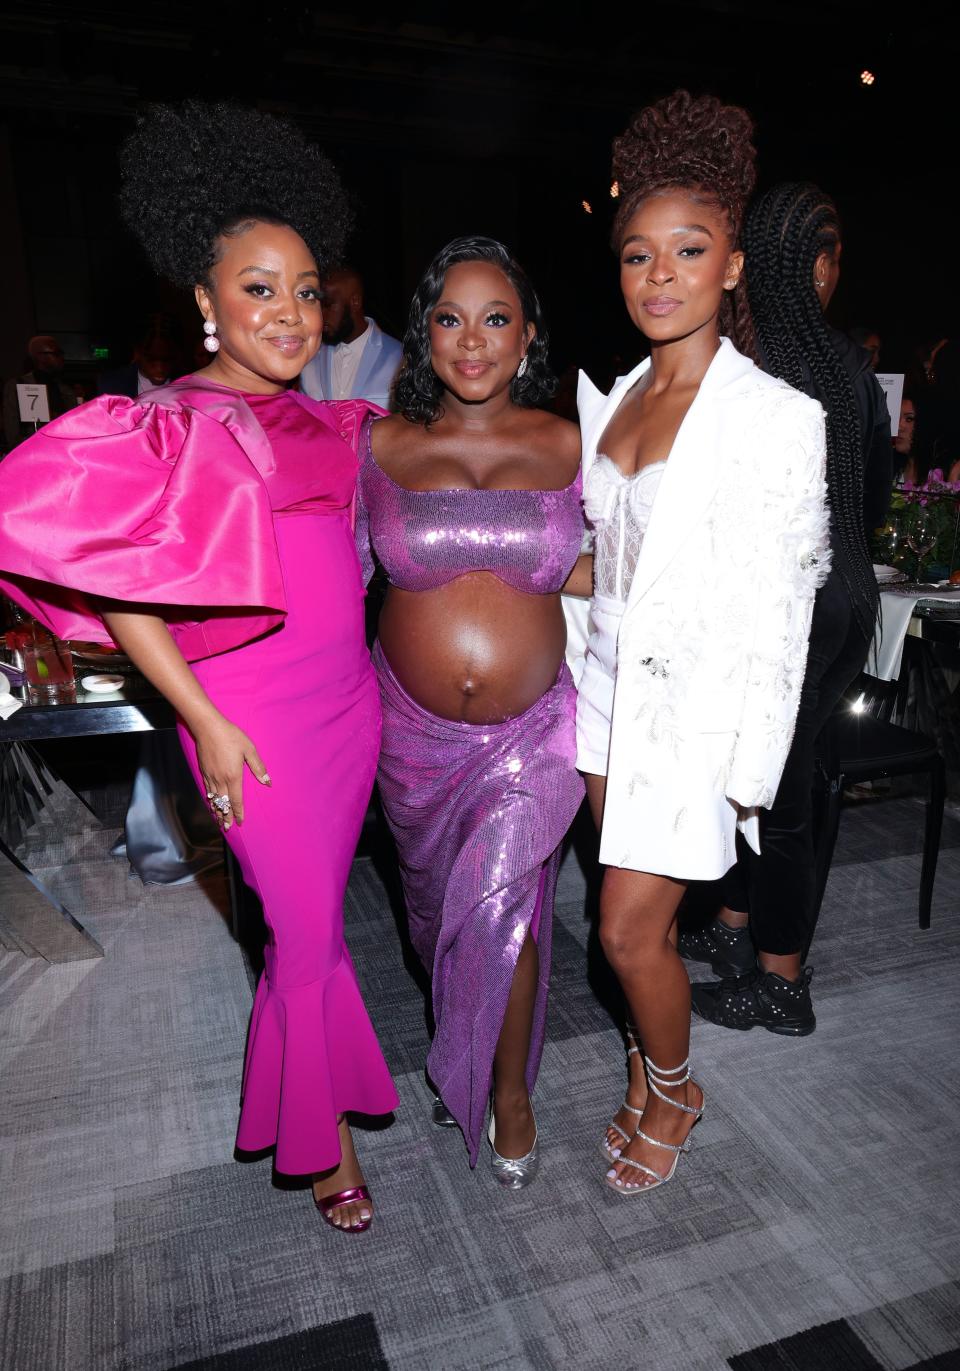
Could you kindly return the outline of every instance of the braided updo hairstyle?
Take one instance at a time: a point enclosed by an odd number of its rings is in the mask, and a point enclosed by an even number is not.
[[[850,595],[856,620],[866,639],[873,635],[878,606],[878,593],[866,539],[863,514],[864,460],[861,427],[853,382],[831,340],[814,283],[814,265],[821,252],[834,258],[840,245],[840,221],[835,204],[827,194],[811,183],[784,183],[762,194],[751,207],[744,230],[750,302],[764,369],[797,388],[814,393],[826,411],[827,481],[834,544],[842,554],[834,560]]]
[[[288,122],[249,108],[189,101],[181,106],[152,105],[140,118],[121,151],[122,188],[120,198],[121,215],[143,247],[155,271],[179,286],[209,285],[209,273],[216,260],[218,237],[244,231],[255,221],[292,227],[304,240],[322,272],[338,260],[353,220],[337,171],[325,155]]]
[[[721,211],[727,216],[731,251],[739,248],[745,208],[756,180],[753,122],[747,111],[708,95],[694,98],[686,90],[680,90],[642,110],[613,144],[613,175],[619,186],[619,203],[612,232],[613,248],[618,253],[627,224],[642,201],[652,194],[673,190],[687,191],[697,200]],[[735,289],[724,293],[720,314],[720,331],[731,337],[740,351],[756,360],[755,339],[743,276]]]

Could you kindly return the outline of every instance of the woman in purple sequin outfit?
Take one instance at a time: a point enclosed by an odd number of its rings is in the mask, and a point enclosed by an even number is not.
[[[372,547],[390,582],[374,654],[385,718],[378,785],[397,846],[413,944],[431,976],[435,1032],[427,1064],[431,1080],[466,1138],[471,1165],[475,1165],[492,1085],[493,1107],[489,1133],[496,1179],[513,1189],[532,1181],[538,1162],[536,1127],[530,1101],[543,1045],[553,900],[560,844],[581,802],[583,787],[575,768],[575,690],[564,662],[565,630],[559,595],[578,563],[583,527],[578,469],[579,437],[575,426],[532,406],[552,389],[538,302],[524,275],[500,243],[475,237],[453,241],[435,258],[414,296],[396,397],[400,413],[368,425],[361,456],[359,531],[362,556]]]

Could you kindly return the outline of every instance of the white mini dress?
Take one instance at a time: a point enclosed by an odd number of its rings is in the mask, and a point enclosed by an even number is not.
[[[586,774],[607,775],[620,624],[666,461],[653,462],[627,478],[609,457],[598,454],[586,477],[584,488],[584,510],[594,538],[594,594],[591,604],[591,629],[587,641],[583,671],[578,684],[577,729],[577,767]]]

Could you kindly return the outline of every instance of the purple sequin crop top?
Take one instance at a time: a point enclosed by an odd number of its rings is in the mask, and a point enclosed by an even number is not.
[[[399,486],[377,465],[372,454],[372,420],[364,428],[358,484],[357,543],[366,582],[372,573],[371,547],[392,585],[407,591],[432,590],[468,572],[488,571],[519,591],[546,594],[561,590],[581,550],[584,522],[581,498],[581,475],[562,490],[540,490],[467,488],[415,491]]]

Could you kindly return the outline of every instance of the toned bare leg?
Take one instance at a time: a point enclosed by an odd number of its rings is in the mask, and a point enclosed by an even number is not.
[[[640,1050],[628,1054],[628,1082],[624,1103],[613,1116],[606,1133],[606,1145],[611,1148],[621,1148],[624,1143],[623,1133],[631,1137],[638,1124],[638,1115],[632,1110],[643,1110],[647,1097],[647,1086],[643,1063],[643,1045],[637,1041],[638,1035],[635,1025],[628,1025],[633,1031],[633,1038],[628,1040],[628,1049],[635,1041]],[[584,777],[591,814],[598,832],[601,828],[605,797],[606,777],[585,773]]]
[[[495,1149],[501,1156],[512,1158],[522,1157],[532,1149],[535,1137],[535,1123],[525,1079],[538,983],[539,961],[537,945],[533,937],[528,935],[520,952],[494,1059],[494,1114],[496,1122]]]
[[[608,867],[602,888],[600,936],[606,955],[620,981],[646,1056],[665,1074],[688,1059],[690,999],[689,979],[675,946],[676,914],[685,885],[668,877]],[[660,1176],[670,1171],[674,1153],[637,1137],[621,1150],[621,1159],[610,1169],[610,1180],[623,1186],[649,1185],[655,1178],[624,1164],[623,1158],[638,1162]],[[684,1141],[694,1121],[693,1117],[648,1093],[640,1127],[652,1137],[677,1146]],[[663,1093],[678,1103],[696,1108],[702,1105],[702,1092],[693,1081],[678,1085],[662,1084]]]
[[[352,1135],[345,1115],[338,1120],[338,1128],[341,1150],[341,1160],[337,1168],[315,1175],[313,1182],[313,1192],[315,1200],[320,1200],[327,1196],[365,1184],[363,1173],[355,1152]],[[364,1199],[337,1206],[331,1214],[331,1222],[337,1227],[348,1229],[372,1217],[372,1202]]]

